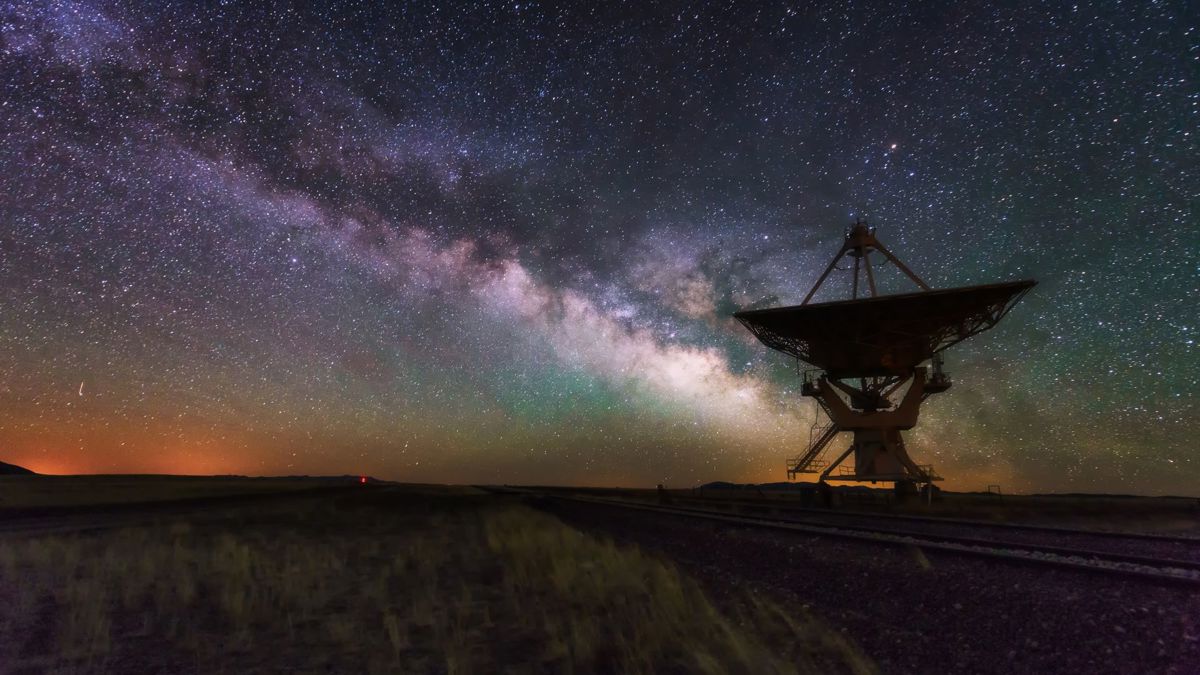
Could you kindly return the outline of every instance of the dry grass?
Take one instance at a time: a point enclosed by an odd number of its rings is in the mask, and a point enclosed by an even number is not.
[[[240,477],[172,476],[82,475],[78,476],[0,476],[0,509],[16,509],[132,503],[294,491],[330,485],[328,481],[313,479],[249,478]]]
[[[719,611],[695,583],[664,562],[580,533],[537,511],[487,498],[371,495],[367,492],[335,503],[313,500],[297,511],[231,511],[226,518],[73,536],[50,536],[0,542],[0,609],[0,670],[7,672],[442,672],[446,673],[869,672],[872,668],[841,638],[813,621],[750,595],[735,610]]]

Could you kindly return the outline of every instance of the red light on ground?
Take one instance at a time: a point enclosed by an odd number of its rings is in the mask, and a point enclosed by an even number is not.
[[[360,476],[360,481],[359,479],[360,484],[366,484],[367,482],[367,477],[365,476]]]

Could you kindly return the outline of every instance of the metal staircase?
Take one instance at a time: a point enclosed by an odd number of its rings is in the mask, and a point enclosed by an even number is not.
[[[834,423],[830,422],[824,425],[814,424],[810,431],[810,442],[805,452],[801,455],[787,460],[787,471],[789,480],[794,479],[799,473],[818,473],[822,471],[828,466],[828,462],[821,458],[823,452],[839,431]]]

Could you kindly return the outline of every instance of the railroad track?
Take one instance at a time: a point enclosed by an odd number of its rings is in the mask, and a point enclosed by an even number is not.
[[[1172,559],[1200,562],[1200,537],[1172,534],[1083,529],[1052,525],[1002,522],[939,516],[930,516],[810,507],[778,500],[755,500],[694,497],[686,494],[672,493],[671,504],[697,506],[709,510],[730,512],[736,515],[759,515],[805,523],[875,531],[887,530],[913,536],[920,536],[957,534],[962,539],[986,537],[980,543],[1032,544],[1041,547],[1058,546],[1108,552],[1133,559],[1138,556],[1128,554],[1141,551],[1141,557],[1151,559]],[[644,501],[652,499],[648,495],[620,494],[620,498]],[[572,492],[539,487],[535,489],[568,494]],[[584,492],[590,496],[611,497],[602,493]]]
[[[979,539],[978,544],[1002,543],[1014,546],[1026,544],[1042,548],[1059,547],[1110,553],[1132,561],[1139,557],[1150,559],[1170,559],[1200,563],[1200,538],[1176,534],[1133,532],[1073,528],[1054,525],[1014,523],[946,517],[823,509],[790,505],[775,506],[752,502],[729,503],[724,500],[708,501],[672,495],[673,503],[678,506],[694,506],[705,509],[722,510],[736,514],[759,515],[805,523],[875,531],[886,530],[913,536],[957,536],[961,539]]]
[[[672,495],[672,499],[681,502],[718,506],[734,509],[744,509],[847,519],[865,519],[883,521],[933,524],[939,526],[957,525],[979,529],[990,529],[1000,531],[1040,532],[1071,536],[1076,535],[1100,538],[1107,538],[1184,544],[1200,547],[1200,537],[1159,533],[1130,532],[1073,528],[1063,526],[1005,522],[938,516],[927,516],[852,510],[831,510],[827,508],[816,508],[765,500],[758,501],[750,500],[714,499]]]
[[[975,537],[865,527],[860,525],[836,525],[797,521],[774,517],[728,513],[706,509],[512,488],[492,489],[511,493],[715,521],[731,525],[779,530],[865,542],[881,545],[919,549],[1007,562],[1075,570],[1114,576],[1128,577],[1200,588],[1200,562],[1068,547],[992,540]]]

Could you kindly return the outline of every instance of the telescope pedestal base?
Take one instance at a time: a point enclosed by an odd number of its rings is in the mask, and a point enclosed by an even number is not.
[[[855,439],[852,445],[824,470],[819,480],[833,480],[906,483],[913,485],[939,480],[930,467],[918,466],[908,455],[901,434],[901,430],[896,428],[853,429]],[[836,474],[842,464],[852,453],[854,457],[854,472],[843,471]]]
[[[898,404],[891,408],[886,394],[867,395],[871,392],[850,388],[843,384],[834,384],[828,377],[822,376],[814,386],[806,388],[805,393],[818,399],[838,430],[853,432],[854,443],[822,472],[820,480],[886,481],[915,483],[928,483],[936,478],[931,468],[918,466],[908,455],[901,432],[913,428],[917,422],[920,405],[926,393],[926,368],[914,368],[910,375],[896,384],[896,389],[906,380],[910,380],[909,387]],[[852,452],[855,464],[853,472],[833,473]],[[838,391],[847,391],[850,395],[849,403],[843,400]],[[887,405],[879,407],[880,400]]]

